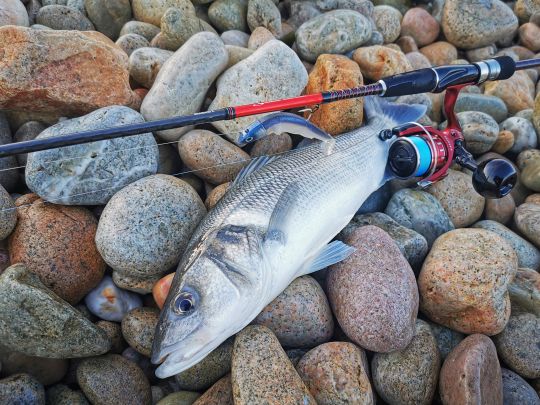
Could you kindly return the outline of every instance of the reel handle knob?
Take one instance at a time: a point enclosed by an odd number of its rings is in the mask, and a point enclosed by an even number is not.
[[[486,198],[492,199],[501,198],[509,194],[515,185],[517,180],[517,172],[513,165],[503,159],[496,158],[496,159],[487,160],[478,165],[473,172],[472,183],[477,192]]]

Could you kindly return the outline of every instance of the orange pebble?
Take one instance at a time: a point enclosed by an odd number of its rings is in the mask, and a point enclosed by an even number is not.
[[[163,306],[169,292],[173,278],[175,273],[172,273],[165,276],[158,281],[153,287],[152,292],[154,299],[159,308],[162,309]]]

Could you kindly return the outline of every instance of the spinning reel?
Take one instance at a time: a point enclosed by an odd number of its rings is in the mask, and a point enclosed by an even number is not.
[[[451,165],[455,162],[461,166],[473,171],[472,182],[475,189],[478,193],[487,198],[501,198],[509,194],[517,182],[517,173],[515,169],[508,161],[501,159],[491,159],[478,165],[470,152],[465,149],[465,143],[461,128],[454,111],[454,107],[460,90],[468,84],[448,87],[444,99],[444,107],[448,125],[445,130],[438,130],[430,126],[425,126],[415,123],[410,123],[390,129],[381,131],[380,138],[386,140],[397,137],[390,147],[388,165],[389,169],[399,178],[424,177],[418,184],[421,188],[425,188],[446,176]]]

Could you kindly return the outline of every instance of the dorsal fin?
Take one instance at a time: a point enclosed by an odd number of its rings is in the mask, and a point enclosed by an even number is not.
[[[277,157],[273,156],[261,156],[255,158],[250,161],[250,163],[246,166],[239,172],[232,185],[236,185],[246,177],[270,163]]]

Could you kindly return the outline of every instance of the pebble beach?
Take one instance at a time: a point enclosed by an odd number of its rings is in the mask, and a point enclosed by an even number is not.
[[[356,249],[347,259],[317,272],[297,278],[245,328],[225,341],[199,363],[173,377],[158,379],[150,359],[157,322],[175,271],[198,224],[229,189],[238,174],[254,157],[282,155],[303,145],[301,136],[281,132],[243,146],[238,137],[256,119],[252,116],[0,158],[0,404],[33,405],[266,405],[473,404],[540,405],[540,67],[518,71],[509,79],[464,87],[455,108],[468,149],[479,164],[495,157],[509,161],[518,171],[518,181],[511,193],[501,199],[486,199],[474,190],[471,171],[454,164],[445,178],[423,190],[415,185],[419,179],[391,180],[371,195],[336,239]],[[540,1],[525,0],[0,0],[0,145],[173,117],[228,107],[361,86],[402,72],[442,65],[471,63],[506,55],[517,61],[540,57]],[[338,136],[366,124],[362,97],[326,104],[313,111],[297,112],[331,135]],[[443,110],[444,93],[427,93],[389,98],[397,103],[426,105],[420,124],[442,129],[447,125]]]

